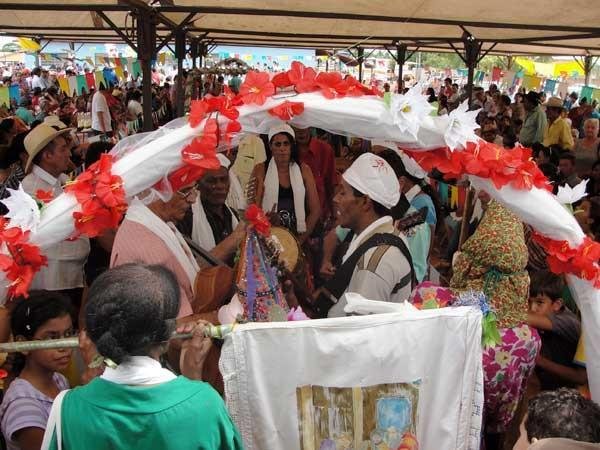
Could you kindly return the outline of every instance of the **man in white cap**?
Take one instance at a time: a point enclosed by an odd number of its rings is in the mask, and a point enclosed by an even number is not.
[[[228,205],[231,191],[231,179],[229,171],[230,160],[222,153],[216,155],[221,163],[220,169],[206,171],[197,183],[199,194],[197,198],[183,220],[179,224],[179,228],[184,235],[190,236],[193,242],[216,258],[233,266],[233,258],[245,233],[244,222],[240,222],[237,210]]]
[[[24,190],[31,195],[35,195],[38,190],[51,191],[54,199],[63,193],[63,186],[67,180],[65,173],[69,168],[71,163],[70,157],[71,153],[69,145],[64,136],[72,130],[68,128],[57,129],[43,122],[32,130],[24,139],[24,145],[29,156],[26,165],[25,171],[30,172],[24,179],[22,183]],[[30,289],[58,290],[62,291],[71,298],[76,307],[80,304],[82,291],[84,284],[84,265],[90,250],[89,240],[85,236],[71,241],[64,241],[44,250],[48,260],[48,266],[42,268],[34,278]]]
[[[328,299],[334,303],[328,311],[327,317],[339,317],[345,315],[344,308],[346,304],[344,293],[350,292],[359,294],[368,299],[383,301],[400,302],[408,298],[411,292],[414,276],[410,254],[405,242],[395,231],[390,210],[400,201],[400,186],[394,170],[384,159],[371,153],[367,153],[360,156],[345,172],[342,177],[342,188],[334,198],[340,226],[352,229],[354,237],[343,259],[342,265],[336,272],[332,280],[325,285],[325,294],[321,294],[316,300],[317,308],[322,315]]]

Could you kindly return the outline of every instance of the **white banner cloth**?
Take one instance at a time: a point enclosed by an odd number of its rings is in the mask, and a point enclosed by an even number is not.
[[[334,447],[305,433],[307,426],[304,418],[301,438],[298,410],[303,418],[315,408],[310,403],[309,410],[297,397],[297,387],[330,392],[346,390],[337,388],[366,388],[413,383],[418,386],[415,428],[421,450],[479,449],[483,400],[481,354],[481,313],[472,307],[432,310],[292,322],[246,324],[239,326],[225,339],[219,366],[224,379],[228,409],[243,438],[247,450],[316,450]],[[357,427],[363,430],[362,436],[349,437],[354,446],[365,436],[373,436],[371,429],[362,428],[370,418],[362,415],[363,402],[357,418],[356,395],[350,395],[355,414],[349,422],[351,434]],[[340,406],[329,406],[329,425],[317,416],[310,418],[330,430],[340,426]],[[353,389],[361,400],[368,389]],[[377,403],[382,397],[375,397]]]

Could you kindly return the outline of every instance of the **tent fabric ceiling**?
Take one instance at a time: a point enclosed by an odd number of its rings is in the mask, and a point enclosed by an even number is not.
[[[410,49],[425,51],[450,51],[463,48],[463,38],[466,32],[481,42],[483,51],[492,47],[491,54],[600,55],[600,4],[586,0],[570,0],[566,11],[564,0],[504,0],[500,2],[474,2],[470,0],[405,0],[393,2],[387,0],[261,0],[95,0],[86,3],[76,0],[29,0],[25,3],[14,0],[0,0],[0,31],[12,35],[31,36],[64,41],[89,42],[118,42],[123,40],[97,13],[105,14],[109,21],[129,36],[133,35],[128,11],[136,7],[153,9],[159,13],[158,36],[163,40],[176,25],[193,18],[186,27],[189,36],[202,37],[212,44],[249,45],[313,48],[345,48],[359,44],[367,48],[378,48],[403,43]]]

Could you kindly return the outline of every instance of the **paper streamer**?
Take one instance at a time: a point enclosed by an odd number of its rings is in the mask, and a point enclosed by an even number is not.
[[[121,66],[116,66],[114,70],[115,70],[115,74],[118,79],[120,80],[124,80],[125,76],[124,75],[123,67]]]
[[[139,60],[137,60],[133,62],[132,67],[132,76],[135,78],[142,75],[141,65],[140,64]]]
[[[83,75],[77,75],[76,81],[77,83],[77,95],[82,95],[83,91],[87,91],[88,88],[85,76]]]
[[[86,73],[85,76],[88,91],[94,89],[95,89],[96,85],[95,79],[93,73]]]
[[[104,86],[106,86],[106,82],[104,78],[103,71],[98,71],[96,72],[95,73],[95,83],[97,90],[98,88],[99,90],[101,82]]]
[[[69,91],[68,95],[71,96],[75,93],[77,92],[77,77],[75,76],[71,76],[67,78],[69,87]]]
[[[69,97],[73,94],[69,92],[69,83],[66,77],[59,77],[58,80],[59,86],[62,92],[63,91]]]
[[[593,88],[589,86],[584,86],[581,90],[581,92],[579,96],[580,102],[581,100],[581,99],[585,98],[589,101],[588,102],[591,100],[593,92]]]
[[[551,94],[554,92],[557,82],[556,80],[547,79],[545,82],[544,87],[544,92]]]

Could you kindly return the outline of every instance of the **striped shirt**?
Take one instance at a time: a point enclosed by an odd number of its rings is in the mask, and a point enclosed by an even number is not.
[[[39,391],[27,381],[21,378],[16,378],[10,385],[6,393],[0,406],[0,425],[2,433],[6,440],[8,450],[19,450],[19,446],[13,438],[14,434],[18,431],[27,428],[39,428],[45,430],[52,404],[54,400]],[[61,391],[69,388],[68,382],[64,376],[58,373],[54,373],[54,381],[59,390]]]

